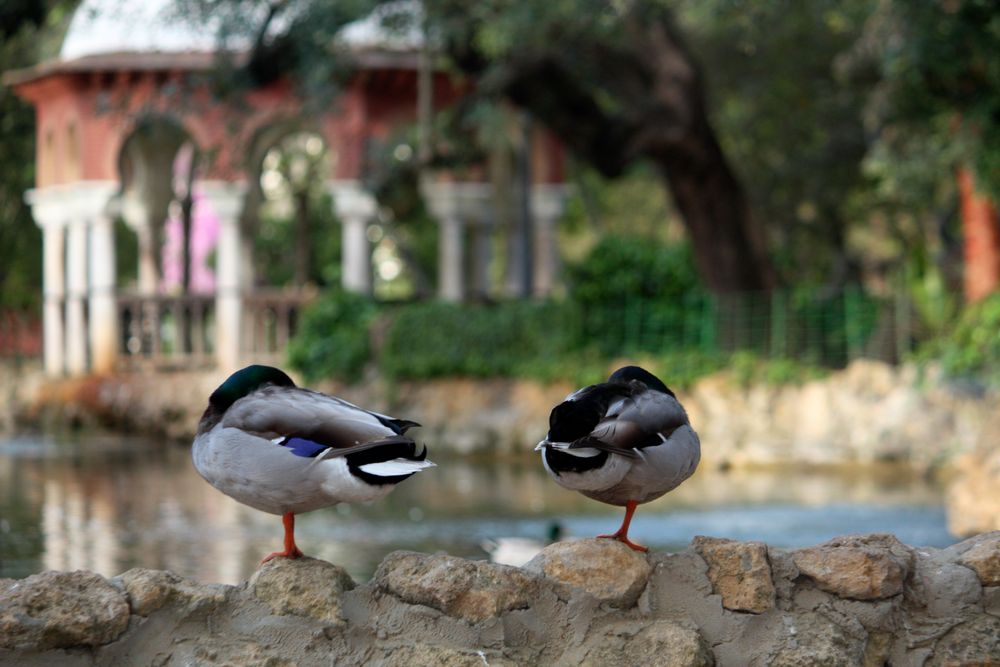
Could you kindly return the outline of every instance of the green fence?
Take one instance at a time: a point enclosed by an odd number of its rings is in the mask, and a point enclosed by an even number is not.
[[[765,358],[796,359],[822,366],[841,367],[851,359],[864,356],[895,362],[910,351],[917,327],[912,318],[908,300],[902,296],[876,297],[856,287],[834,292],[811,290],[779,290],[768,293],[739,293],[727,295],[692,294],[686,298],[681,308],[663,308],[661,304],[625,299],[619,305],[583,310],[579,313],[579,340],[596,344],[605,354],[646,352],[657,353],[673,350],[696,350],[706,354],[725,353],[746,350]]]

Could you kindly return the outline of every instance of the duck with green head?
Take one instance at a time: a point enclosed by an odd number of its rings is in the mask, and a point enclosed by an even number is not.
[[[263,563],[277,556],[293,558],[303,556],[294,541],[294,515],[343,502],[362,502],[382,498],[398,484],[415,473],[436,465],[426,459],[426,449],[415,444],[405,431],[420,424],[369,411],[338,398],[299,387],[281,369],[253,364],[233,374],[212,393],[195,435],[192,454],[195,468],[210,484],[232,498],[255,509],[282,516],[285,530],[284,550],[266,556]]]

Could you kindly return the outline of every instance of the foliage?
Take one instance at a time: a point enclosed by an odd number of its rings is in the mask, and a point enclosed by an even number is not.
[[[828,281],[841,284],[853,278],[845,268],[853,261],[845,241],[852,214],[852,201],[867,187],[861,167],[867,148],[862,114],[868,87],[838,75],[836,63],[858,38],[870,8],[869,0],[817,0],[789,3],[765,2],[749,3],[736,0],[680,0],[679,17],[704,68],[712,103],[711,115],[725,149],[746,188],[755,217],[765,226],[772,252],[788,283]]]
[[[371,356],[369,331],[378,312],[376,305],[366,297],[337,289],[329,289],[304,310],[297,334],[289,344],[287,352],[289,365],[303,373],[307,380],[334,377],[350,380],[357,379]]]
[[[961,159],[975,167],[980,188],[1000,199],[1000,69],[997,58],[1000,47],[1000,7],[991,0],[956,0],[952,2],[910,2],[906,0],[881,0],[869,23],[865,45],[876,54],[882,82],[876,100],[881,105],[873,110],[887,127],[897,132],[945,138],[961,150]]]
[[[699,295],[699,282],[689,247],[685,244],[663,244],[653,240],[636,237],[608,236],[595,245],[581,261],[567,265],[566,270],[570,298],[580,310],[583,319],[581,329],[582,342],[592,341],[605,353],[620,352],[631,343],[641,350],[652,351],[660,349],[665,338],[681,339],[691,301]],[[644,344],[636,335],[629,335],[630,330],[645,331],[656,330],[659,335]]]
[[[1000,294],[994,294],[978,303],[970,306],[965,309],[955,327],[948,333],[925,346],[919,353],[924,360],[939,359],[946,373],[955,376],[973,376],[1000,383]]]
[[[404,306],[394,313],[379,361],[381,369],[389,376],[401,378],[425,378],[450,375],[478,377],[532,375],[532,367],[541,360],[543,364],[561,358],[570,348],[569,336],[574,330],[572,310],[559,303],[508,302],[488,305],[459,305],[441,302],[427,302]]]
[[[28,309],[37,307],[41,294],[41,235],[23,198],[25,191],[35,184],[35,134],[34,113],[31,106],[17,97],[12,89],[0,86],[0,216],[0,308]],[[0,72],[34,64],[50,45],[49,37],[67,17],[68,2],[9,2],[0,6]]]
[[[608,236],[595,245],[582,261],[567,266],[567,279],[571,297],[585,309],[611,306],[621,303],[624,298],[668,306],[680,303],[687,294],[698,288],[700,283],[695,271],[690,249],[686,244],[664,244],[653,240],[632,236]]]

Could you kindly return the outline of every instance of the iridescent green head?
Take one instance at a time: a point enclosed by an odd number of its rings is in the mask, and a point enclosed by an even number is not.
[[[222,412],[239,399],[266,385],[294,387],[294,383],[289,376],[279,369],[273,367],[261,365],[251,365],[234,373],[213,392],[209,399],[209,404]]]

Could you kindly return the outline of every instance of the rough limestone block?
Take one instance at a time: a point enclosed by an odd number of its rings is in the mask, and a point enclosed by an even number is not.
[[[68,572],[49,571],[34,575],[0,588],[0,648],[30,648],[39,650],[101,645],[113,641],[126,630],[129,620],[129,607],[122,592],[98,574],[84,571]]]
[[[820,589],[846,599],[871,600],[887,598],[902,593],[904,582],[912,566],[913,555],[911,550],[892,535],[884,534],[852,535],[835,538],[821,545],[792,552],[792,558],[800,573],[812,579]]]
[[[471,561],[441,554],[431,555],[398,550],[388,555],[377,569],[373,581],[382,590],[407,603],[427,606],[436,609],[449,616],[475,623],[494,617],[513,609],[527,609],[540,592],[540,583],[537,578],[518,568],[481,561]]]
[[[760,614],[774,607],[776,594],[766,545],[762,542],[744,542],[701,536],[696,536],[691,545],[708,564],[708,577],[712,584],[713,592],[721,596],[723,607],[730,610]]]
[[[599,600],[620,608],[633,607],[646,586],[652,570],[645,554],[636,551],[613,539],[583,539],[555,543],[548,546],[523,567],[527,570],[538,573],[545,577],[585,591]]]
[[[928,665],[930,667],[941,667],[957,665],[976,665],[987,666],[1000,665],[1000,618],[987,615],[981,615],[958,625],[937,642]]]
[[[328,562],[306,557],[295,559],[277,557],[261,566],[250,579],[249,583],[255,597],[268,604],[275,615],[299,615],[336,625],[343,624],[340,600],[343,593],[354,588],[355,584],[345,570]]]
[[[183,578],[169,571],[134,568],[117,577],[127,593],[132,613],[142,616],[146,616],[167,605],[183,605],[192,610],[208,605],[217,605],[223,603],[230,587],[219,585],[206,585]]]

